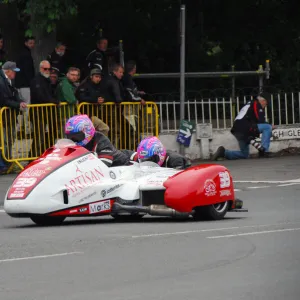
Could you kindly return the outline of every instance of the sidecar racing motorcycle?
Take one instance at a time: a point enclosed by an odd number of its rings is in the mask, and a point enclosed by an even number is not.
[[[93,153],[82,147],[76,145],[70,140],[63,139],[58,141],[56,145],[50,148],[39,158],[27,166],[16,178],[6,193],[4,204],[4,211],[13,218],[29,218],[38,225],[59,225],[68,217],[90,217],[110,215],[117,219],[126,219],[137,220],[148,214],[154,216],[167,216],[175,218],[187,218],[219,220],[224,218],[228,211],[248,211],[243,208],[243,201],[235,199],[232,176],[226,167],[214,164],[205,164],[192,167],[185,170],[178,170],[160,167],[153,162],[135,163],[131,166],[113,167],[109,168]]]

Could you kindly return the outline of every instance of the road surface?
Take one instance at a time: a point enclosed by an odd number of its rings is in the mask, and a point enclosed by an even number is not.
[[[252,300],[257,299],[284,300],[300,300],[300,294],[300,168],[300,156],[268,159],[223,162],[231,170],[234,178],[237,197],[244,199],[245,207],[249,208],[249,213],[228,213],[226,219],[218,222],[185,222],[175,221],[165,218],[144,218],[141,222],[129,223],[117,223],[111,217],[77,220],[67,219],[62,227],[37,227],[28,219],[12,219],[1,210],[0,217],[0,300],[56,300],[60,299],[77,300],[88,300],[103,299],[118,300],[141,299],[146,300],[169,299]],[[0,181],[0,193],[2,202],[6,191],[14,176],[1,176]]]

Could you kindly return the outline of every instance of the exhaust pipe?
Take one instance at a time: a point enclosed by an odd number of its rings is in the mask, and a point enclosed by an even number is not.
[[[146,213],[153,216],[167,216],[181,218],[188,218],[191,213],[182,213],[175,210],[164,205],[157,205],[143,206],[139,206],[123,205],[119,203],[114,203],[114,209],[112,209],[116,212],[120,210],[130,212],[137,212]]]

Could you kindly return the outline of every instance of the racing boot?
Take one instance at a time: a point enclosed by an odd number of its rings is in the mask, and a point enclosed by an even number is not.
[[[225,158],[225,148],[222,146],[220,146],[214,154],[213,153],[212,160],[216,161],[220,158]]]

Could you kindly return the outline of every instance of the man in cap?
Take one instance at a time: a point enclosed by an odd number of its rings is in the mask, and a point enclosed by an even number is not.
[[[270,95],[266,93],[260,94],[254,98],[254,100],[250,101],[241,109],[234,122],[231,132],[236,138],[238,141],[240,149],[239,151],[235,151],[227,150],[221,145],[213,155],[212,160],[218,160],[218,158],[225,158],[231,160],[243,158],[241,159],[249,158],[249,145],[251,144],[255,146],[259,151],[259,157],[268,157],[269,155],[270,140],[272,135],[272,130],[274,127],[266,122],[265,117],[265,109],[268,103]],[[261,145],[257,146],[257,143],[254,142],[262,133]]]
[[[0,134],[3,133],[4,135],[4,144],[5,156],[7,159],[11,159],[11,152],[12,144],[15,138],[15,125],[17,121],[17,116],[20,110],[26,109],[27,105],[25,102],[22,102],[17,89],[13,86],[12,81],[15,79],[16,73],[21,70],[17,67],[15,62],[8,61],[2,65],[2,69],[0,72],[0,107],[6,107],[10,108],[13,113],[9,115],[9,110],[5,110],[2,114],[2,118],[3,124],[2,130],[0,130]],[[8,167],[0,155],[0,173],[3,173]]]
[[[79,102],[79,103],[86,102],[96,104],[100,104],[104,103],[105,95],[104,95],[101,70],[99,69],[91,69],[90,76],[83,80],[83,81],[78,87],[75,95]],[[105,135],[108,135],[109,127],[101,120],[95,116],[93,116],[92,121],[97,131],[101,132]]]

